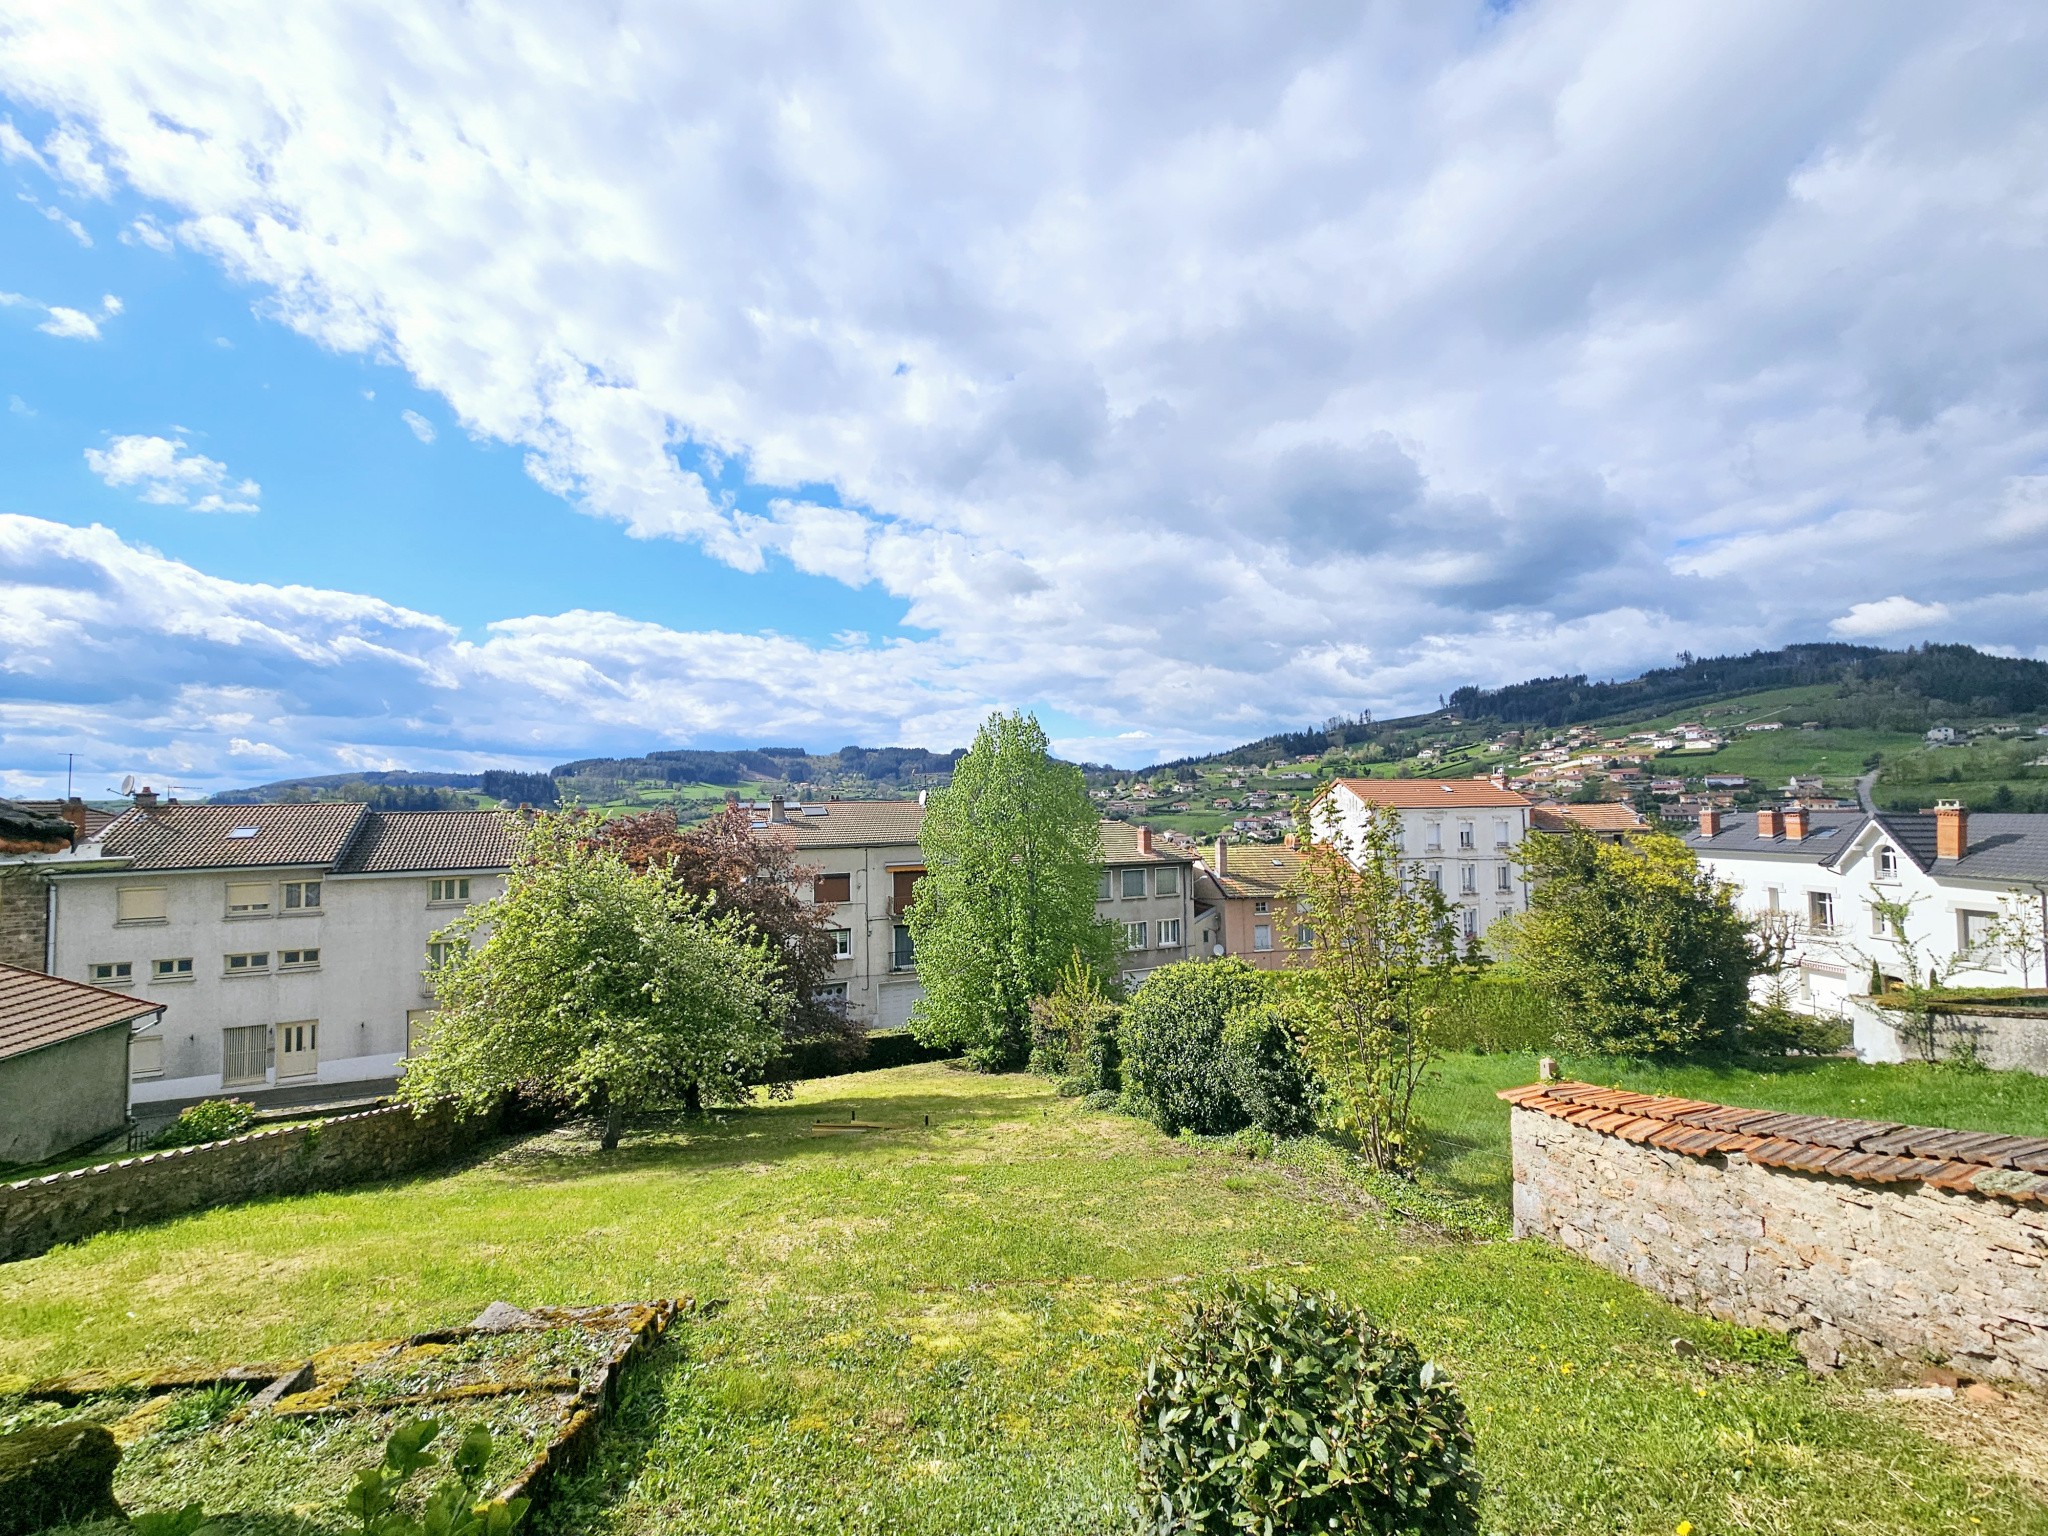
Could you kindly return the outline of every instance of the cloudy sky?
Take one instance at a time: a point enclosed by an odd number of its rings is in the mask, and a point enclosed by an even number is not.
[[[0,791],[49,788],[74,752],[89,792],[123,771],[196,789],[354,767],[472,767],[668,745],[959,743],[992,704],[1036,707],[1070,753],[1137,763],[1354,711],[1428,706],[1450,687],[1566,670],[1619,675],[1671,657],[1824,636],[1895,644],[1940,637],[2048,656],[2048,15],[2038,5],[1530,0],[1527,4],[883,4],[215,3],[0,3]]]

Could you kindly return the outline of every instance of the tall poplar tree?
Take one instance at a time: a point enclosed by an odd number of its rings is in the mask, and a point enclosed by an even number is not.
[[[996,713],[984,723],[948,787],[931,794],[919,838],[927,866],[907,917],[924,994],[912,1015],[912,1031],[927,1044],[962,1047],[973,1064],[990,1071],[1020,1069],[1029,1055],[1029,1005],[1055,988],[1063,971],[1076,960],[1109,979],[1122,941],[1118,926],[1095,916],[1102,857],[1100,824],[1078,768],[1053,761],[1046,736],[1034,715]]]

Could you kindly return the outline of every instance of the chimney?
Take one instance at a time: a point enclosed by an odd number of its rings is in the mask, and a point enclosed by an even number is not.
[[[1793,805],[1785,808],[1783,815],[1784,836],[1788,842],[1799,842],[1805,839],[1809,830],[1809,809],[1803,805]]]
[[[769,820],[772,824],[786,824],[788,820],[786,802],[783,796],[779,795],[772,797]]]
[[[154,809],[157,804],[157,796],[150,786],[145,786],[133,794],[133,803],[136,808],[144,810]]]
[[[73,829],[73,844],[85,841],[87,834],[86,807],[81,797],[73,796],[60,804],[60,813]]]
[[[1228,875],[1227,842],[1225,837],[1219,834],[1215,841],[1214,849],[1213,872],[1216,876],[1223,877]]]
[[[1784,829],[1781,810],[1775,806],[1759,808],[1756,814],[1756,830],[1759,837],[1776,838],[1783,835]]]
[[[1141,854],[1149,855],[1153,852],[1152,839],[1152,830],[1148,825],[1140,824],[1135,827],[1138,850]]]
[[[1968,845],[1968,811],[1958,800],[1942,800],[1937,802],[1934,811],[1936,830],[1936,859],[1960,859],[1965,855]]]
[[[1283,835],[1283,847],[1289,850],[1298,850],[1300,845],[1299,834],[1291,831]]]
[[[1722,814],[1719,809],[1710,805],[1703,805],[1699,812],[1699,834],[1702,838],[1711,839],[1717,836],[1722,829]]]

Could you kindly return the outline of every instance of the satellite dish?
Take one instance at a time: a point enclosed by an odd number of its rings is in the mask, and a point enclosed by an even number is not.
[[[132,794],[135,788],[135,777],[130,774],[124,776],[120,786],[120,793],[124,795]]]
[[[1225,946],[1221,944],[1217,944],[1212,947],[1212,952],[1213,956],[1219,958],[1224,957],[1226,953]]]

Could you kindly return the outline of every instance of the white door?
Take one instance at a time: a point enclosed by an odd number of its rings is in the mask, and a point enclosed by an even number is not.
[[[880,989],[879,1012],[876,1027],[880,1029],[896,1029],[907,1025],[913,1007],[922,994],[921,984],[884,986]]]
[[[314,1076],[318,1068],[317,1021],[303,1021],[277,1025],[277,1076],[279,1080]]]

